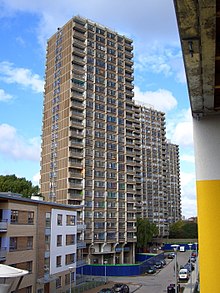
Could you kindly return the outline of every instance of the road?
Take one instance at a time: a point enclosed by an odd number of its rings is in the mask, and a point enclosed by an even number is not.
[[[131,290],[130,289],[131,292],[144,293],[160,293],[167,292],[167,286],[172,283],[175,283],[174,270],[175,261],[173,260],[167,260],[167,264],[164,268],[160,270],[154,275],[149,275],[130,277],[108,277],[108,280],[112,281],[116,283],[118,282],[122,282],[128,284]],[[184,252],[178,252],[177,259],[178,266],[185,265],[189,258],[190,253],[191,252],[188,251]]]

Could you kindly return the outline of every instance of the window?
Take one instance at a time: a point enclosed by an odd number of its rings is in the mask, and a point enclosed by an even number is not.
[[[57,224],[58,226],[62,226],[62,214],[58,214],[57,217]]]
[[[66,265],[73,264],[75,261],[75,253],[71,253],[73,254],[69,254],[65,256],[65,263]]]
[[[18,223],[18,210],[11,210],[11,223]]]
[[[45,218],[46,224],[46,228],[50,228],[51,226],[51,213],[47,212],[46,213],[46,220]]]
[[[34,222],[34,212],[28,212],[28,224],[33,224]]]
[[[49,251],[50,249],[50,235],[45,235],[45,251]]]
[[[33,249],[33,237],[27,237],[27,249],[30,249],[28,250]]]
[[[25,288],[25,293],[32,293],[32,286],[29,286]]]
[[[10,251],[12,251],[17,250],[17,237],[10,237]]]
[[[70,235],[66,235],[66,245],[74,245],[75,243],[75,235],[73,234],[68,234]]]
[[[62,257],[61,256],[57,256],[56,259],[56,267],[61,267],[61,261]]]
[[[74,215],[67,215],[66,218],[66,225],[71,226],[75,226],[76,224],[76,216]]]
[[[95,181],[95,184],[94,182],[95,187],[103,187],[104,189],[105,185],[105,182],[101,181]]]
[[[61,288],[61,284],[62,280],[60,275],[56,280],[56,288]]]
[[[57,235],[57,246],[62,246],[62,235]]]

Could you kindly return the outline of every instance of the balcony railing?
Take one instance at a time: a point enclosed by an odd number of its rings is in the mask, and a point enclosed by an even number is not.
[[[77,242],[77,249],[82,249],[86,248],[86,243],[82,241],[78,241],[80,242]]]
[[[86,225],[85,224],[77,223],[77,231],[81,231],[86,229]]]
[[[81,267],[87,264],[86,263],[84,260],[78,260],[77,259],[76,264],[77,269],[79,267]]]

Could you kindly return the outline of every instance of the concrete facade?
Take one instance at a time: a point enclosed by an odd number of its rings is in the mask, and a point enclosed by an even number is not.
[[[103,264],[106,259],[110,264],[119,263],[134,263],[136,237],[136,222],[137,216],[151,216],[152,221],[157,223],[162,237],[167,236],[169,221],[167,182],[169,176],[165,171],[167,162],[166,153],[165,119],[163,114],[155,110],[148,115],[143,116],[145,107],[134,102],[133,49],[133,44],[132,40],[110,29],[78,16],[71,19],[48,40],[47,50],[43,124],[41,172],[41,192],[48,201],[72,205],[82,204],[83,208],[78,214],[78,219],[82,224],[86,224],[86,231],[83,237],[88,246],[84,250],[88,262]],[[148,159],[147,149],[151,151],[151,159],[156,154],[157,160],[155,164]],[[178,200],[178,215],[174,219],[181,218],[180,200]],[[176,190],[176,198],[180,198],[180,184]],[[150,163],[154,171],[148,172],[147,167]],[[153,177],[147,179],[147,173],[154,173]],[[160,191],[156,185],[160,179]],[[147,164],[143,164],[143,158]],[[178,165],[178,159],[174,164]]]

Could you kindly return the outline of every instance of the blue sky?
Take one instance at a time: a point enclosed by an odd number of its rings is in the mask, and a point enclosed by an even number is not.
[[[192,122],[183,63],[174,8],[172,0],[83,0],[79,1],[69,0],[0,0],[0,34],[1,38],[0,55],[0,175],[13,174],[31,180],[34,184],[38,184],[40,165],[40,141],[42,122],[44,76],[45,63],[46,42],[49,37],[56,32],[57,28],[63,26],[72,16],[79,15],[106,26],[133,39],[134,43],[135,79],[135,99],[153,105],[155,109],[164,111],[166,115],[167,138],[180,146],[182,202],[183,215],[187,217],[196,216],[195,175],[192,130]]]

